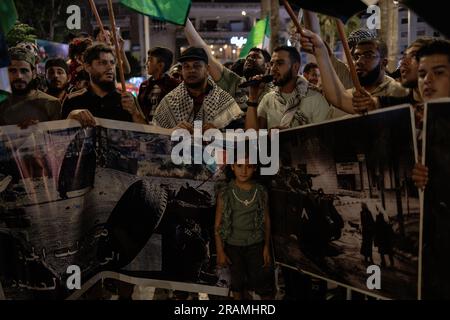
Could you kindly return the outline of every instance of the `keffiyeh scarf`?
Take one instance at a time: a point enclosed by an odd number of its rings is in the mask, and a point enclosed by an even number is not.
[[[309,84],[304,80],[300,77],[297,78],[297,84],[294,90],[295,94],[286,100],[281,94],[279,86],[275,90],[275,99],[281,104],[286,106],[286,108],[281,119],[280,126],[285,127],[290,127],[294,119],[298,122],[298,125],[304,125],[309,123],[308,119],[299,107],[301,101],[307,94],[309,88]]]
[[[211,123],[217,128],[221,129],[225,127],[231,122],[243,116],[243,113],[238,105],[231,95],[221,89],[213,82],[208,79],[208,83],[213,87],[204,98],[203,103],[197,114],[194,111],[194,103],[192,98],[189,94],[187,87],[182,83],[165,97],[160,103],[154,115],[154,123],[164,128],[175,128],[181,121],[186,121],[191,123],[195,120],[201,120],[205,123]]]

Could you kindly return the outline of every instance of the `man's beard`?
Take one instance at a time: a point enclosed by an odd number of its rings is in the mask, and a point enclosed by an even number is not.
[[[114,91],[116,87],[115,80],[115,76],[112,81],[104,81],[100,80],[101,75],[95,74],[91,74],[91,78],[92,82],[102,89],[103,91],[108,92]]]
[[[293,79],[293,76],[291,70],[289,70],[280,80],[276,81],[275,80],[273,81],[274,85],[279,86],[277,87],[282,87],[286,85],[287,83]]]
[[[417,80],[403,81],[401,82],[402,86],[406,88],[413,89],[418,87],[418,80],[416,79]]]
[[[67,84],[62,87],[58,87],[57,85],[53,85],[53,82],[47,82],[48,90],[48,94],[53,95],[58,95],[65,90],[68,86],[68,84]]]
[[[24,82],[25,81],[17,80],[11,83],[11,89],[13,94],[15,95],[24,96],[28,94],[34,87],[33,80],[32,80],[28,83],[24,89],[16,89],[14,85],[16,83]]]
[[[360,83],[362,86],[366,86],[373,85],[378,79],[380,75],[381,71],[381,63],[379,63],[374,69],[370,71],[364,76],[358,76]]]
[[[244,68],[243,71],[243,75],[247,80],[257,75],[261,75],[265,74],[265,70],[262,69],[257,66],[252,66],[254,67]]]
[[[194,89],[199,89],[203,87],[205,83],[205,80],[207,79],[203,79],[197,82],[191,83],[187,83],[185,80],[185,85],[187,88]]]

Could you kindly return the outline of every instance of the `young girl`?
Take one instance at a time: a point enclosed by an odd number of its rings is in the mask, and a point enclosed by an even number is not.
[[[218,266],[230,265],[231,277],[231,289],[234,299],[239,300],[245,297],[246,290],[252,289],[263,299],[272,299],[274,291],[274,273],[271,262],[270,239],[270,223],[267,194],[263,187],[255,182],[253,178],[257,166],[249,164],[248,158],[244,164],[232,164],[231,169],[234,177],[218,194],[215,224],[215,235]]]

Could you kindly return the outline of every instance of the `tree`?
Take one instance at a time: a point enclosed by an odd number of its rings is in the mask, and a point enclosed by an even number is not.
[[[395,71],[397,65],[398,41],[398,8],[393,1],[381,0],[378,4],[381,10],[381,24],[383,27],[380,31],[380,37],[386,44],[388,48],[388,71]]]
[[[320,35],[323,40],[329,45],[332,50],[334,50],[338,41],[340,41],[337,30],[336,22],[334,17],[326,16],[328,15],[318,14],[318,16],[320,27]],[[354,16],[350,19],[349,19],[345,25],[345,30],[347,35],[358,28],[359,28],[361,22],[359,16]],[[296,28],[293,22],[291,20],[287,28],[290,35],[295,34],[296,32]],[[299,46],[298,41],[295,37],[290,39],[294,42],[293,46]]]
[[[338,35],[336,23],[335,18],[326,15],[320,14],[318,15],[321,29],[321,37],[329,44],[330,48],[335,49],[336,43],[340,40]],[[360,19],[356,16],[354,16],[350,19],[349,19],[345,25],[345,29],[347,36],[353,31],[358,28],[359,28],[360,24]]]
[[[36,40],[35,29],[28,25],[23,23],[17,22],[7,35],[6,39],[8,47],[14,47],[20,42],[26,41],[27,42],[34,42]]]
[[[68,16],[66,14],[66,8],[74,2],[70,0],[48,0],[39,2],[39,5],[36,5],[36,1],[32,0],[16,0],[15,3],[19,19],[21,21],[33,26],[36,30],[36,34],[38,38],[53,41],[62,41],[64,36],[68,31],[66,27],[66,20]]]
[[[271,31],[270,48],[271,53],[275,47],[276,48],[279,44],[280,19],[279,10],[279,1],[277,0],[271,0],[271,14],[270,23]]]

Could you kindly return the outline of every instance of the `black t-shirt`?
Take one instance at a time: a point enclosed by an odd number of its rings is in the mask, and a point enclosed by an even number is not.
[[[82,91],[74,93],[68,96],[64,102],[62,109],[62,118],[65,119],[71,111],[78,109],[86,109],[90,111],[94,117],[96,117],[114,120],[133,122],[131,114],[122,108],[121,101],[121,96],[120,92],[116,90],[109,93],[105,96],[103,98],[98,96],[89,89],[83,89]]]
[[[405,96],[401,97],[386,96],[382,96],[378,97],[380,105],[380,108],[386,108],[392,106],[400,105],[405,104],[410,104],[414,105],[418,103],[418,102],[414,100],[414,97],[412,89],[409,94]]]

